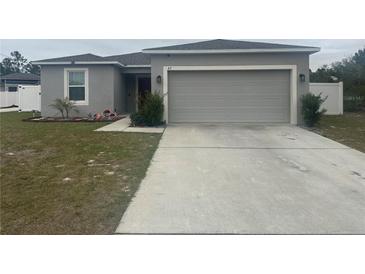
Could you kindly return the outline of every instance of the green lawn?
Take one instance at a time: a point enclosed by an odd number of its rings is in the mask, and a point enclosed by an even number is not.
[[[30,113],[13,113],[0,113],[0,146],[0,156],[1,206],[0,210],[1,234],[108,234],[113,233],[121,217],[143,178],[162,134],[145,134],[94,132],[93,130],[104,125],[103,123],[42,123],[22,122],[21,119],[29,117]]]
[[[319,125],[315,128],[315,132],[348,146],[363,152],[365,152],[365,112],[359,112],[355,113],[345,113],[344,115],[336,116],[332,116],[328,115],[323,117]]]

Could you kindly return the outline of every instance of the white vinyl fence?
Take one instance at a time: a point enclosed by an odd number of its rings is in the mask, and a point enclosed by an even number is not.
[[[18,105],[18,96],[19,98],[18,92],[14,92],[2,91],[0,93],[0,107],[6,107],[14,105]]]
[[[13,105],[17,105],[21,111],[31,111],[35,110],[40,111],[41,109],[41,85],[18,85],[18,92],[7,92],[9,91],[0,92],[0,107],[7,107]]]
[[[327,100],[323,103],[322,108],[324,108],[327,110],[326,115],[342,115],[343,113],[343,84],[344,83],[341,82],[337,83],[310,83],[310,92],[313,94],[317,95],[321,94],[321,96],[325,98],[327,95]]]
[[[29,86],[21,85],[23,86],[18,86],[19,98],[19,110],[24,111],[31,111],[35,110],[40,111],[41,109],[41,87],[40,85],[34,86],[36,85],[27,85]]]

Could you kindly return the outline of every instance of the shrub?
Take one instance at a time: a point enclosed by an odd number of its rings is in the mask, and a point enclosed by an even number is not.
[[[163,97],[158,94],[159,93],[155,93],[153,94],[151,93],[147,95],[145,99],[141,110],[141,114],[143,118],[146,125],[149,126],[156,126],[162,124],[163,114],[164,108],[163,101]]]
[[[321,110],[320,109],[321,105],[324,103],[327,98],[322,98],[321,95],[322,94],[316,95],[310,93],[306,94],[301,97],[302,105],[302,112],[305,125],[309,127],[313,127],[314,125],[318,123],[322,116],[326,111],[325,109]]]
[[[154,94],[149,94],[144,98],[143,103],[141,109],[137,112],[131,114],[130,117],[132,126],[157,126],[162,124],[163,114],[164,108],[163,101],[163,97],[156,93]]]
[[[135,112],[130,115],[131,125],[134,126],[144,126],[145,124],[144,119],[140,112]]]
[[[66,115],[66,119],[68,119],[71,112],[72,111],[74,111],[78,113],[79,111],[73,102],[72,102],[66,97],[67,98],[63,99],[58,98],[54,100],[54,103],[49,105],[50,106],[54,108],[60,112],[63,119],[65,118],[65,114]]]
[[[344,110],[348,112],[354,112],[362,110],[365,106],[365,97],[359,96],[345,96],[344,99]]]
[[[162,124],[163,114],[164,108],[163,101],[163,97],[156,93],[154,94],[149,94],[144,98],[143,103],[141,109],[137,112],[130,115],[131,123],[132,126],[157,126]]]
[[[352,86],[344,90],[345,95],[350,96],[365,96],[365,85],[360,85],[358,86]]]

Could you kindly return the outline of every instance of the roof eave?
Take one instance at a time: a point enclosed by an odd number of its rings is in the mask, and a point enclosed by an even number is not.
[[[31,64],[36,65],[67,65],[72,63],[70,62],[54,62],[38,61],[33,61],[35,62],[31,62]]]
[[[126,65],[123,67],[128,68],[149,68],[152,66],[148,64],[142,64],[140,65]]]
[[[35,61],[36,62],[31,62],[32,64],[37,65],[116,65],[122,67],[126,66],[117,61],[73,61],[61,62],[57,62]]]
[[[269,49],[234,49],[212,50],[157,50],[149,49],[143,50],[143,53],[150,54],[217,54],[221,53],[225,54],[234,53],[278,53],[283,52],[281,53],[298,52],[303,52],[312,53],[319,52],[321,48],[315,47],[310,47],[312,48],[306,47],[308,48],[291,48]]]

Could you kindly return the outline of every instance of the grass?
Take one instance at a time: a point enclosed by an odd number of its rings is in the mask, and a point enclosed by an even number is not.
[[[331,116],[329,115],[325,116],[321,119],[320,123],[315,129],[316,132],[324,136],[365,153],[365,112],[358,112],[354,113],[345,113],[344,115],[336,116]]]
[[[93,130],[104,125],[103,123],[42,123],[22,122],[21,119],[29,117],[30,113],[12,113],[0,113],[0,159],[1,201],[0,214],[1,234],[110,234],[114,232],[118,223],[144,176],[160,138],[161,134],[116,133],[102,132],[94,132]]]

